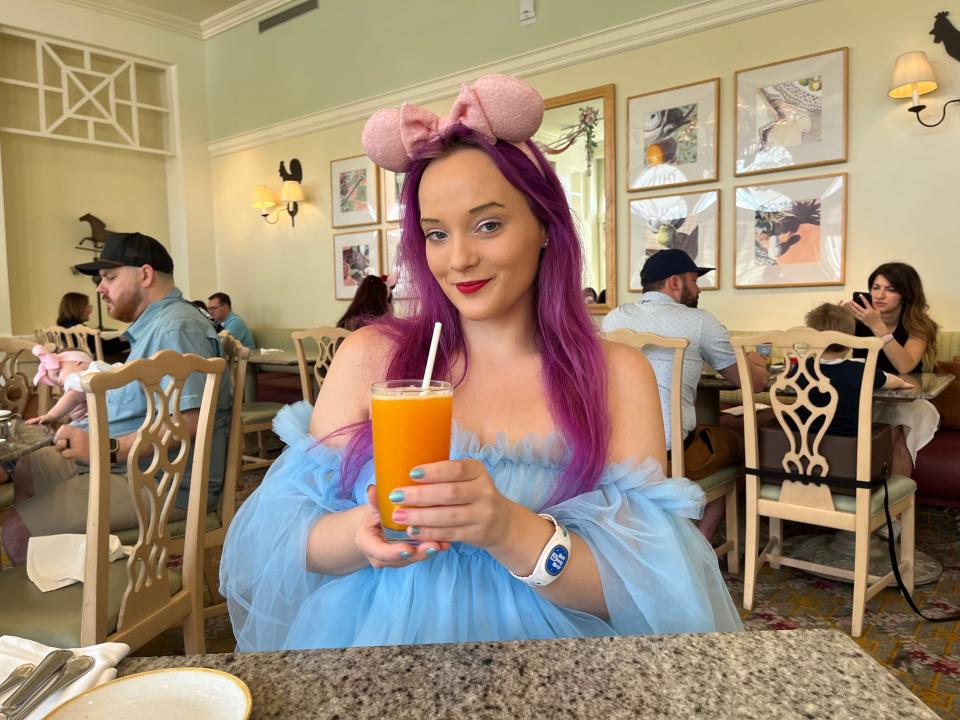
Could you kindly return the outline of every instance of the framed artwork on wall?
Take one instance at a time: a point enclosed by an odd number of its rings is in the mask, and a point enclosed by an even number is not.
[[[401,196],[401,191],[405,173],[396,173],[386,170],[382,170],[383,174],[382,182],[384,202],[384,222],[398,222],[400,218],[401,206],[399,200]]]
[[[845,281],[845,235],[847,174],[842,173],[792,180],[736,187],[735,242],[735,288],[842,285]]]
[[[847,160],[847,63],[848,51],[846,47],[738,71],[736,75],[736,94],[735,175],[740,176],[843,162]]]
[[[628,191],[661,189],[718,180],[718,129],[719,77],[705,81],[671,88],[628,98],[627,105],[628,135]]]
[[[379,169],[366,155],[331,161],[332,227],[338,228],[379,223]]]
[[[684,250],[700,267],[712,267],[716,269],[698,278],[698,284],[701,289],[712,290],[719,288],[719,190],[630,199],[629,290],[636,292],[642,291],[640,273],[647,257],[660,250],[672,248]]]
[[[394,281],[393,297],[399,299],[409,298],[411,295],[405,272],[401,263],[398,249],[401,238],[401,228],[389,228],[385,231],[384,248],[384,271],[390,280]]]
[[[380,275],[380,230],[369,230],[356,232],[334,234],[335,290],[335,298],[339,300],[349,300],[353,298],[357,288],[366,276],[371,274]]]

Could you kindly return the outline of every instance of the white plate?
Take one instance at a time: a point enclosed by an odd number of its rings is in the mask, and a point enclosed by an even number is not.
[[[245,683],[231,674],[206,668],[174,668],[156,670],[123,677],[96,687],[64,703],[46,717],[55,720],[195,720],[246,720],[250,715],[252,704],[250,692]]]

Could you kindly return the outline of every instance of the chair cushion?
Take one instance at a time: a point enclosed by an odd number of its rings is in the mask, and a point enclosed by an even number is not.
[[[910,478],[899,475],[893,475],[886,481],[889,494],[889,503],[892,504],[914,493],[916,489],[916,483]],[[856,496],[834,493],[832,494],[835,510],[843,512],[852,513],[856,512]],[[769,500],[779,500],[781,484],[762,483],[760,497]],[[883,488],[871,492],[870,514],[875,515],[883,510]]]
[[[244,425],[256,423],[271,421],[284,405],[280,403],[272,402],[250,402],[243,404],[242,411],[242,422]]]
[[[80,646],[81,608],[82,604],[83,584],[77,583],[61,589],[45,593],[40,591],[29,579],[24,565],[0,572],[0,635],[14,635],[55,647],[67,648]],[[123,595],[127,580],[126,569],[127,557],[109,564],[108,577],[107,627],[110,634],[116,630]],[[173,595],[181,589],[181,575],[170,569],[168,575]]]
[[[113,531],[112,534],[117,535],[122,545],[134,545],[138,539],[139,533],[139,528],[132,528],[127,530]],[[168,522],[167,529],[170,537],[175,538],[185,537],[186,527],[186,519],[184,519]],[[221,521],[219,511],[207,513],[205,524],[206,531],[211,531],[221,526]]]
[[[14,504],[14,487],[12,482],[9,482],[0,484],[0,510],[10,507]]]
[[[738,465],[730,465],[719,470],[705,477],[695,481],[705,493],[719,486],[736,479],[742,471],[742,466]]]

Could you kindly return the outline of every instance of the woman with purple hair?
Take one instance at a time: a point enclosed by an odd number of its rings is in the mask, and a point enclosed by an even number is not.
[[[239,512],[229,530],[221,566],[221,582],[240,651],[349,646],[735,630],[742,627],[710,547],[690,521],[702,513],[703,493],[693,482],[664,477],[665,447],[656,381],[643,355],[623,345],[601,342],[581,300],[581,248],[560,182],[531,139],[542,118],[543,101],[527,83],[503,76],[489,76],[463,88],[450,114],[442,119],[415,105],[376,113],[364,128],[364,150],[380,166],[403,173],[400,258],[416,303],[409,318],[386,317],[353,333],[337,352],[314,408],[302,402],[279,413],[274,428],[289,446]],[[383,542],[373,491],[369,387],[376,381],[422,376],[434,322],[444,323],[433,376],[454,384],[452,460],[413,468],[393,520],[408,526],[411,543]]]

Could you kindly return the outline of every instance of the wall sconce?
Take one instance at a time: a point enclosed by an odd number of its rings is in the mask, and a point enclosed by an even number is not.
[[[933,124],[929,124],[920,119],[920,114],[927,106],[919,103],[919,96],[935,91],[939,87],[926,54],[922,51],[914,51],[899,56],[896,61],[891,80],[891,88],[888,93],[889,97],[897,99],[911,98],[913,104],[907,110],[914,113],[919,123],[926,127],[935,127],[942,123],[945,118],[947,106],[956,102],[960,102],[960,98],[946,102],[943,107],[943,113],[940,120]]]
[[[284,207],[279,208],[276,213],[275,218],[271,223],[269,210],[276,205],[272,193],[266,185],[259,185],[254,187],[252,196],[251,207],[261,210],[261,217],[269,224],[277,224],[281,210],[286,210],[291,219],[291,225],[295,227],[295,217],[298,211],[298,204],[304,200],[303,192],[300,183],[302,179],[302,168],[298,159],[294,158],[290,162],[290,171],[288,172],[283,161],[280,162],[279,174],[283,180],[280,196],[280,202]]]

